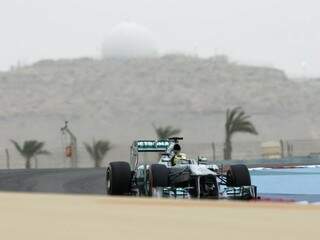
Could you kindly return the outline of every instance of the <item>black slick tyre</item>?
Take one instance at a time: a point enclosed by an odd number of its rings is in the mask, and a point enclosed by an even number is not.
[[[169,176],[169,170],[165,165],[159,164],[152,164],[149,169],[149,184],[148,195],[151,196],[152,194],[153,189],[159,187],[166,187],[168,186]]]
[[[239,164],[235,165],[231,165],[229,170],[227,172],[227,186],[230,187],[234,187],[251,186],[251,179],[249,171],[246,165],[242,164]]]
[[[111,162],[108,167],[107,169],[106,176],[106,186],[107,194],[114,195],[125,195],[130,193],[131,183],[131,172],[129,163],[125,162]]]

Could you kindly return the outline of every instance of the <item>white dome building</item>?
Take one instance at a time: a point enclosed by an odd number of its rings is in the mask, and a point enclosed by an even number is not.
[[[135,23],[126,22],[118,25],[114,27],[110,33],[106,38],[102,46],[102,56],[105,58],[137,58],[152,57],[156,57],[158,52],[156,46],[155,42],[150,31],[146,29],[146,28]]]

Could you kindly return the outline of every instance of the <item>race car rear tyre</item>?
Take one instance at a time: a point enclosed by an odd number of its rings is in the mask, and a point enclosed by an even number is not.
[[[169,170],[165,165],[159,164],[152,164],[149,169],[149,184],[148,195],[151,196],[152,196],[152,192],[154,188],[161,187],[166,187],[168,186],[169,174]]]
[[[108,169],[107,167],[106,178],[106,183],[107,193],[111,195],[125,195],[130,193],[131,181],[131,172],[129,163],[125,162],[110,162]]]
[[[251,184],[251,180],[249,171],[246,165],[240,164],[236,165],[231,165],[229,170],[227,172],[227,186],[229,187],[233,187],[250,186]]]

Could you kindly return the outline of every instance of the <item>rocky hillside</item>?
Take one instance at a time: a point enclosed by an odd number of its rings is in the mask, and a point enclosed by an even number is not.
[[[203,142],[213,140],[222,141],[223,134],[224,113],[227,107],[241,106],[251,115],[260,133],[258,139],[291,138],[301,138],[320,137],[318,133],[320,129],[317,123],[319,112],[317,104],[320,100],[320,81],[316,80],[305,82],[290,81],[283,71],[273,68],[241,65],[229,61],[224,55],[207,59],[178,55],[168,55],[160,58],[146,59],[129,59],[125,60],[115,59],[96,60],[87,58],[70,60],[44,60],[29,66],[21,67],[0,73],[0,94],[1,144],[12,138],[22,139],[32,137],[54,142],[59,138],[59,127],[63,125],[63,120],[70,120],[71,125],[81,139],[89,140],[95,137],[106,137],[118,142],[127,142],[137,137],[154,137],[152,122],[159,125],[170,124],[183,128],[183,135],[191,141]]]

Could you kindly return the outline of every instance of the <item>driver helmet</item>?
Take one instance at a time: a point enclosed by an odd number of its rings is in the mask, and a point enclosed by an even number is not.
[[[176,164],[180,162],[180,163],[187,160],[187,155],[184,153],[178,153],[174,158],[174,163]]]

